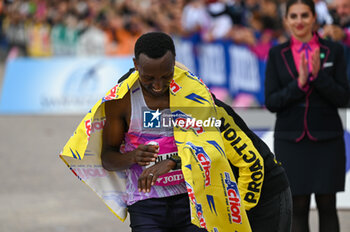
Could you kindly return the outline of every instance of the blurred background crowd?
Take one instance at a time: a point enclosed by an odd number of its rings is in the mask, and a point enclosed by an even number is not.
[[[133,45],[138,36],[149,31],[163,31],[175,36],[187,37],[195,35],[199,36],[200,40],[208,42],[222,39],[249,46],[256,53],[259,58],[266,58],[267,52],[271,45],[284,41],[289,37],[283,24],[283,18],[284,0],[6,0],[0,3],[0,30],[1,36],[0,47],[2,59],[18,55],[36,57],[40,56],[81,55],[129,55],[133,53]],[[335,1],[346,1],[344,0],[315,0],[316,4],[319,26],[327,37],[331,35],[328,25],[336,25],[345,26],[336,13],[336,6]],[[348,7],[350,12],[350,2]]]
[[[289,34],[283,20],[284,16],[285,0],[5,0],[0,2],[0,62],[20,56],[34,57],[85,56],[121,56],[132,55],[134,43],[141,34],[151,31],[162,31],[182,40],[189,38],[196,43],[213,43],[217,41],[223,41],[230,44],[241,45],[249,49],[261,61],[266,61],[269,49],[273,46],[289,39]],[[316,29],[321,37],[341,42],[344,46],[345,55],[348,65],[348,78],[350,74],[350,0],[314,0],[316,4],[317,22]],[[260,105],[264,102],[260,99]],[[264,75],[262,70],[260,76]]]

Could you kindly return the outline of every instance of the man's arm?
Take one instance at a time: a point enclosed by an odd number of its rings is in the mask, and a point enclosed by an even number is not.
[[[120,153],[120,147],[124,139],[124,136],[127,130],[127,116],[129,119],[128,108],[131,102],[124,100],[129,98],[127,96],[120,100],[114,100],[106,102],[105,105],[106,122],[103,131],[101,156],[102,164],[105,169],[109,171],[116,171],[128,169],[132,164],[137,164],[141,166],[145,166],[156,160],[159,146],[140,144],[135,150],[125,153]],[[164,160],[146,169],[144,169],[139,178],[138,183],[138,187],[139,191],[148,192],[159,176],[165,174],[175,167],[176,163],[171,160]]]
[[[257,205],[261,195],[262,187],[265,175],[265,166],[263,158],[251,137],[253,137],[250,130],[239,116],[234,112],[232,108],[214,97],[218,112],[218,116],[222,123],[220,128],[225,148],[226,155],[231,164],[238,169],[238,173],[239,175],[237,179],[239,192],[242,198],[246,210],[249,210]]]
[[[121,100],[114,100],[106,102],[105,105],[106,121],[103,132],[102,143],[102,150],[101,154],[102,164],[105,169],[109,171],[123,170],[129,167],[133,164],[137,163],[142,166],[148,165],[150,162],[154,162],[157,155],[157,147],[153,146],[141,145],[133,151],[123,154],[120,151],[120,145],[122,144],[127,128],[126,122],[127,102],[125,98]]]

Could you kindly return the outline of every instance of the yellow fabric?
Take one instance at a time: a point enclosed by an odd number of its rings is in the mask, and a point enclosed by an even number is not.
[[[211,127],[217,118],[217,114],[213,100],[207,88],[198,78],[175,66],[174,78],[170,86],[170,108],[172,112],[189,117],[203,122],[212,117],[211,125],[181,126],[174,127],[174,135],[178,148],[178,153],[182,160],[182,168],[191,204],[192,224],[205,228],[209,231],[231,232],[236,231],[242,232],[251,231],[244,207],[239,195],[237,184],[227,159],[221,134],[217,127]],[[64,148],[60,156],[75,174],[95,191],[112,211],[123,221],[126,217],[126,212],[123,204],[125,197],[125,177],[122,172],[107,172],[101,167],[100,152],[103,126],[105,121],[103,101],[122,98],[138,78],[138,72],[136,71],[124,81],[112,89],[107,96],[98,102],[84,118]]]
[[[249,210],[257,205],[260,197],[264,178],[264,160],[250,138],[246,134],[237,124],[232,116],[228,115],[224,108],[218,106],[217,109],[218,113],[218,117],[222,122],[222,132],[221,132],[228,160],[235,166],[239,168],[239,175],[238,188],[246,210]]]

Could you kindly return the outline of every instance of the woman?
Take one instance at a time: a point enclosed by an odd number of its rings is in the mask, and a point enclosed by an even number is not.
[[[291,39],[287,42],[270,49],[266,72],[265,89],[265,103],[270,112],[277,112],[274,147],[277,158],[285,168],[290,182],[293,198],[293,216],[292,231],[309,231],[308,219],[311,193],[314,193],[319,214],[320,231],[339,231],[339,225],[336,207],[336,192],[344,191],[345,173],[345,149],[342,124],[336,108],[346,105],[350,95],[346,74],[346,66],[341,45],[319,38],[317,34],[312,32],[316,18],[315,9],[313,0],[289,0],[286,5],[285,21],[291,32]]]

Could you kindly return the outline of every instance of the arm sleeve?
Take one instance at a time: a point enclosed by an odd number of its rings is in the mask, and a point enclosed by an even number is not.
[[[260,197],[264,178],[264,160],[258,150],[254,145],[253,142],[245,132],[252,133],[248,128],[240,117],[234,112],[232,108],[215,98],[215,103],[217,106],[218,116],[221,121],[221,125],[220,129],[224,144],[226,155],[229,161],[234,167],[238,168],[238,173],[239,175],[237,179],[239,192],[242,200],[243,200],[246,210],[249,210],[257,205]]]
[[[336,107],[341,107],[346,105],[349,99],[350,94],[348,80],[347,82],[346,66],[343,48],[338,44],[334,49],[336,54],[335,55],[335,59],[333,63],[335,69],[334,76],[329,75],[322,69],[320,69],[317,78],[311,83],[324,99],[325,99],[331,104]]]
[[[346,28],[343,30],[345,34],[345,37],[343,41],[342,41],[344,45],[349,47],[350,45],[350,30],[347,28]]]
[[[265,104],[268,109],[272,112],[277,112],[287,107],[293,103],[302,99],[306,96],[305,92],[299,88],[298,84],[297,79],[292,79],[292,76],[290,82],[286,85],[282,85],[279,74],[277,71],[277,65],[275,61],[283,58],[272,48],[269,53],[269,57],[267,63],[265,75]],[[286,70],[286,75],[291,75],[287,72]]]

